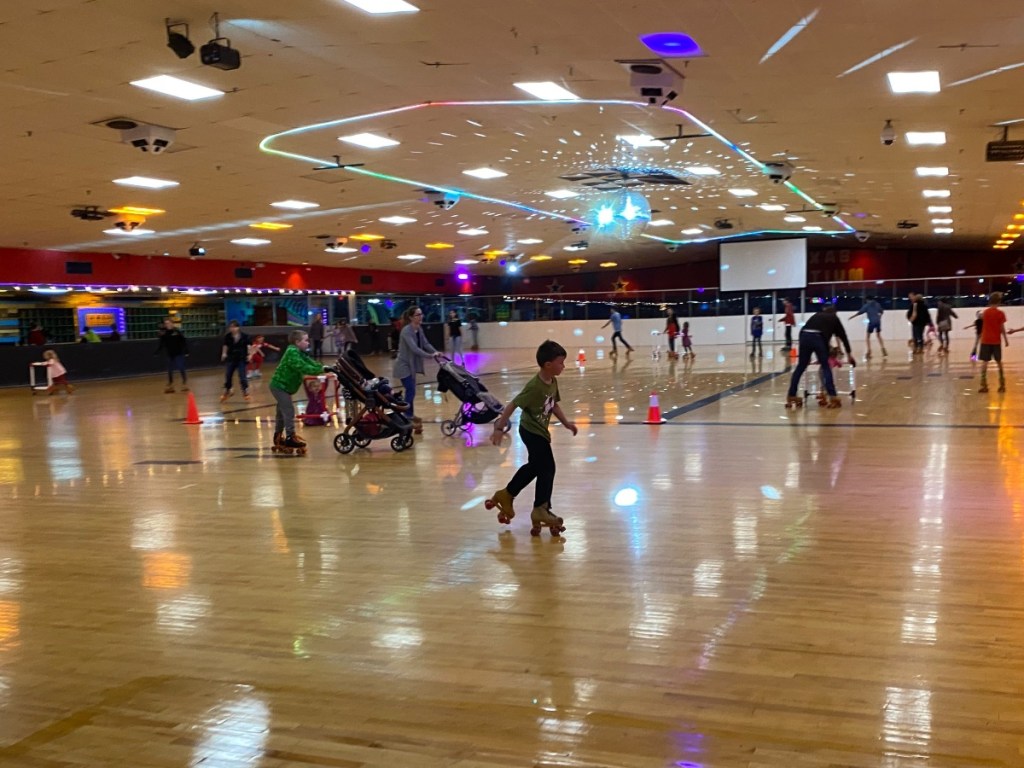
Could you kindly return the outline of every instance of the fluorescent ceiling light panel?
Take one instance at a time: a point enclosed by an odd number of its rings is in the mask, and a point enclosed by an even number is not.
[[[418,12],[420,9],[404,0],[342,0],[360,10],[377,15],[399,13],[409,13]]]
[[[786,206],[778,204],[768,204],[766,203],[759,206],[762,210],[772,212],[784,211]]]
[[[802,231],[815,232],[822,231],[822,227],[818,226],[804,226]]]
[[[338,137],[340,141],[366,148],[375,149],[397,145],[401,142],[371,133],[360,133],[349,136]]]
[[[333,246],[329,245],[324,248],[325,252],[332,253],[340,254],[349,253],[353,253],[357,251],[357,249],[344,246]]]
[[[114,180],[112,182],[120,185],[152,189],[161,189],[169,187],[178,186],[179,182],[140,176],[133,176]]]
[[[132,85],[149,90],[190,101],[201,100],[224,95],[223,91],[218,90],[167,75],[131,81]]]
[[[916,174],[920,177],[925,177],[929,176],[942,177],[947,176],[949,172],[948,167],[916,167]]]
[[[163,214],[167,211],[161,209],[133,206],[120,206],[122,207],[108,209],[108,212],[118,214],[146,216]]]
[[[416,254],[404,254],[396,257],[401,260],[412,261],[416,261],[423,260],[426,258],[424,255]]]
[[[540,254],[529,257],[531,261],[545,261],[550,260],[553,258],[549,255]]]
[[[855,65],[837,76],[837,78],[843,77],[878,61],[900,50],[916,41],[916,38],[912,38],[884,50]]]
[[[812,22],[818,13],[816,8],[812,13],[802,18],[797,22],[778,39],[765,53],[760,60],[762,64],[783,48],[790,42]]]
[[[229,241],[232,243],[237,245],[254,246],[270,244],[270,240],[258,238],[239,238]]]
[[[295,210],[301,210],[314,208],[318,208],[320,204],[290,199],[271,203],[271,206],[284,209]]]
[[[894,94],[915,93],[938,93],[941,89],[938,71],[923,71],[921,72],[891,72],[887,74],[890,89]]]
[[[454,248],[454,244],[439,241],[439,242],[428,243],[424,246],[429,249],[442,250],[447,249]]]
[[[932,230],[936,234],[951,234],[955,231],[953,228],[945,227],[937,227]]]
[[[674,224],[673,220],[667,219],[656,219],[649,222],[647,226],[654,227],[669,226]]]
[[[754,190],[746,188],[737,188],[727,190],[736,197],[747,197],[756,196],[757,192]]]
[[[529,245],[539,244],[543,242],[543,240],[536,238],[527,238],[518,240],[517,241],[518,244]]]
[[[667,146],[665,142],[659,141],[648,135],[641,134],[635,135],[620,135],[615,138],[620,141],[630,144],[633,148],[655,148]]]
[[[930,222],[934,225],[946,225],[951,224],[955,221],[951,218],[933,218]]]
[[[928,206],[927,211],[931,214],[941,214],[952,213],[952,206]]]
[[[785,222],[794,223],[805,222],[807,218],[797,215],[788,215],[784,217]]]
[[[391,216],[379,218],[378,221],[385,223],[397,225],[412,223],[417,222],[416,218],[394,215],[396,216]]]
[[[472,259],[461,259],[454,262],[457,265],[467,266],[468,265],[474,265],[478,263],[478,260]]]
[[[934,131],[930,132],[905,132],[905,141],[910,145],[944,145],[946,142],[946,136],[944,131]]]
[[[284,223],[274,222],[259,222],[257,223],[248,224],[250,228],[272,231],[285,230],[293,227],[293,225]]]
[[[565,199],[578,197],[580,193],[567,189],[559,189],[545,192],[544,194],[555,199]]]
[[[684,170],[694,175],[703,176],[720,175],[720,171],[709,166],[688,166],[683,168]]]
[[[528,93],[538,99],[549,101],[570,101],[579,100],[580,97],[555,83],[550,81],[542,82],[529,82],[513,83],[516,87]]]
[[[698,227],[693,228],[688,228],[681,231],[682,234],[687,235],[692,235],[690,236],[702,234],[703,230]]]
[[[475,169],[462,171],[463,174],[475,177],[481,179],[491,179],[503,177],[508,175],[507,173],[487,167],[483,167]]]
[[[973,76],[950,83],[948,87],[957,86],[975,81],[987,77],[1016,69],[1024,66],[1024,62],[1014,63],[1015,64],[1006,65],[990,70],[981,73]]]
[[[112,235],[125,236],[137,236],[141,235],[154,234],[154,230],[138,228],[130,230],[126,230],[118,228],[112,228],[110,229],[104,230],[104,233]]]
[[[923,190],[922,195],[927,198],[948,198],[951,194],[950,190]]]
[[[617,262],[611,261],[606,262],[602,262],[599,266],[603,268],[612,268],[618,266]]]
[[[466,236],[477,236],[489,234],[488,230],[475,228],[465,228],[467,229],[458,230],[457,233],[458,234]]]

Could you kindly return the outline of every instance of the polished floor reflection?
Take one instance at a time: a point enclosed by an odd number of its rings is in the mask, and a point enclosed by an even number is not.
[[[335,427],[304,428],[309,456],[271,454],[272,400],[259,382],[252,402],[217,403],[219,373],[193,376],[203,425],[184,426],[185,395],[164,395],[160,378],[81,384],[72,396],[32,396],[27,388],[0,393],[0,650],[0,766],[414,766],[422,768],[585,767],[1021,766],[1024,757],[1024,461],[1024,363],[1010,346],[1007,394],[981,394],[967,348],[913,358],[891,344],[889,357],[864,363],[856,372],[857,401],[837,410],[784,410],[789,358],[772,353],[752,363],[741,348],[699,349],[695,361],[653,360],[648,352],[568,368],[560,382],[564,408],[582,427],[577,437],[555,429],[555,509],[566,521],[565,539],[531,538],[524,514],[506,531],[482,505],[526,457],[519,440],[489,446],[489,428],[443,438],[437,422],[457,406],[421,384],[417,410],[429,423],[412,450],[395,454],[385,440],[343,457],[332,449]],[[504,402],[532,375],[530,350],[470,358],[489,389]],[[643,425],[653,391],[667,424]]]

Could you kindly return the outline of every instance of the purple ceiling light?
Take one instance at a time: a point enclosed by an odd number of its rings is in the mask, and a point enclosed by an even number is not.
[[[687,34],[676,32],[659,32],[640,36],[640,41],[654,53],[660,56],[668,58],[697,57],[705,55],[699,45]]]

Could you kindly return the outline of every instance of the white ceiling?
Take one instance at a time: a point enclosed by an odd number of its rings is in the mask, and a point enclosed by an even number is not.
[[[636,187],[670,225],[645,230],[648,235],[687,241],[682,228],[702,227],[707,236],[720,236],[715,220],[732,221],[731,234],[812,226],[872,233],[868,245],[989,249],[1021,206],[1020,164],[985,162],[985,143],[1002,137],[997,122],[1024,118],[1018,95],[1024,66],[954,86],[955,82],[1024,62],[1018,32],[1024,12],[1019,0],[987,0],[982,7],[956,0],[809,2],[798,0],[652,0],[646,2],[413,0],[420,13],[373,17],[337,0],[223,0],[214,7],[198,2],[141,3],[134,0],[23,0],[0,7],[3,169],[0,190],[5,213],[2,246],[183,255],[199,240],[211,257],[438,272],[488,249],[554,257],[525,268],[531,273],[562,273],[569,258],[587,258],[586,270],[610,260],[624,268],[679,262],[714,251],[712,246],[684,245],[672,252],[656,239],[575,232],[573,224],[506,204],[587,220],[610,193],[591,192],[560,202],[542,194],[558,188],[586,189],[560,176],[605,168],[642,168],[673,171],[691,184]],[[653,58],[637,36],[654,31],[685,31],[700,44],[707,56],[668,62],[686,75],[679,97],[666,108],[639,106],[620,59]],[[636,151],[615,137],[703,132],[689,115],[764,163],[791,158],[794,184],[817,203],[838,203],[837,221],[814,211],[795,223],[755,206],[765,203],[815,209],[713,135]],[[165,45],[164,17],[189,22],[196,46],[213,37],[208,19],[217,10],[222,32],[244,56],[239,71],[223,71],[176,57]],[[88,223],[69,216],[75,206],[127,204],[167,209],[146,221],[154,236],[105,236],[111,220]],[[178,129],[171,151],[152,157],[125,144],[103,121],[121,116]],[[513,82],[554,80],[586,100],[582,103],[434,106],[362,117],[424,102],[517,101],[529,99]],[[133,87],[128,81],[168,73],[228,92],[210,101],[186,102]],[[325,253],[320,236],[343,237],[364,232],[383,234],[397,246],[351,257]],[[938,70],[944,89],[938,94],[892,95],[886,72]],[[444,186],[495,199],[489,202],[464,197],[448,212],[424,201],[423,186]],[[132,190],[112,184],[112,178],[144,174],[181,182],[167,191]],[[365,131],[390,136],[400,145],[371,151],[340,142],[336,137]],[[265,154],[257,145],[266,136],[302,126],[359,118],[275,139],[270,145],[303,158]],[[946,131],[946,145],[910,148],[902,137],[907,130]],[[268,206],[287,197],[320,203],[313,213],[290,214]],[[502,170],[506,177],[483,181],[461,173],[484,165]],[[264,220],[286,220],[293,228],[267,234],[246,226]],[[801,32],[771,57],[763,57],[788,30],[810,17]],[[948,166],[947,179],[920,179],[917,166]],[[933,235],[931,218],[953,218],[953,235]],[[887,148],[878,139],[885,120],[892,119],[898,140]],[[722,175],[699,178],[681,169],[697,164],[715,166]],[[246,236],[266,237],[272,244],[249,248],[228,242]],[[361,168],[312,170],[336,156]],[[949,201],[924,199],[922,189],[950,189]],[[383,224],[377,219],[394,214],[416,218],[413,224]],[[927,204],[951,204],[950,216],[928,215]],[[847,70],[901,44],[898,51],[845,75]],[[811,242],[857,245],[850,234]],[[562,248],[585,238],[588,250],[571,254]],[[728,188],[755,189],[756,197],[737,199]],[[410,252],[428,256],[415,264],[395,259]],[[464,227],[485,228],[486,236],[458,235]],[[447,251],[425,249],[433,240],[453,243]],[[1010,127],[1009,139],[1024,138],[1024,125]],[[407,184],[367,175],[367,171],[407,179]],[[919,223],[916,229],[899,229],[902,219]]]

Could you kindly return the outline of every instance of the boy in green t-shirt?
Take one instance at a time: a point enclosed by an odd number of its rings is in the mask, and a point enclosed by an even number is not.
[[[269,386],[270,393],[274,396],[277,404],[275,419],[275,428],[273,450],[288,453],[297,452],[304,455],[306,449],[306,442],[295,435],[295,412],[292,396],[301,386],[304,375],[317,375],[331,370],[305,354],[310,344],[308,335],[305,331],[295,330],[289,334],[289,344],[278,364]]]
[[[556,468],[551,447],[551,438],[548,426],[552,413],[574,436],[578,433],[576,424],[568,420],[558,404],[560,398],[556,379],[565,368],[566,350],[554,341],[547,340],[537,349],[536,358],[540,370],[514,399],[507,404],[494,424],[494,432],[491,439],[494,445],[500,445],[507,423],[517,408],[523,409],[518,432],[528,451],[528,462],[520,468],[506,487],[497,491],[485,504],[487,509],[499,507],[498,522],[509,524],[514,516],[513,500],[529,483],[536,479],[534,507],[531,514],[532,526],[531,535],[539,535],[542,527],[549,527],[552,536],[558,536],[565,530],[562,518],[553,515],[550,510],[550,502]]]

